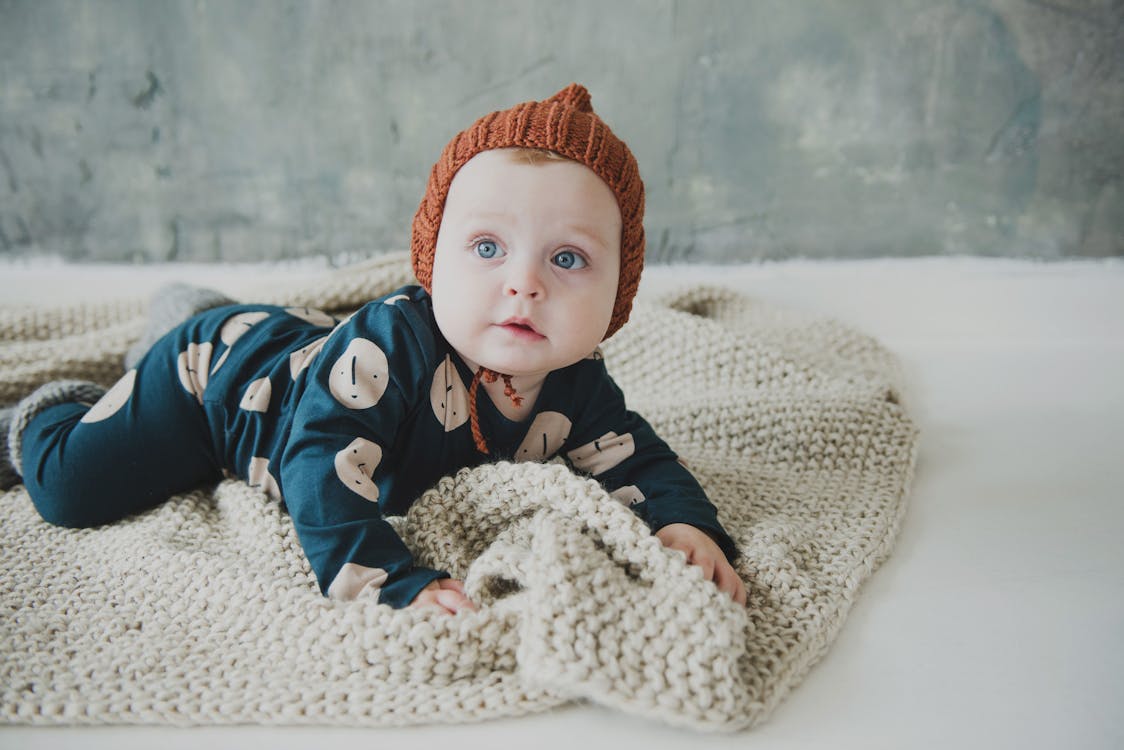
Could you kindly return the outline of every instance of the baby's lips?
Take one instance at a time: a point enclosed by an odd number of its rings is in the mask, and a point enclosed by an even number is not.
[[[512,326],[541,335],[541,333],[530,319],[516,316],[513,316],[503,321],[500,325],[506,327]]]
[[[513,317],[505,320],[497,325],[501,328],[519,337],[529,339],[543,339],[547,337],[542,332],[538,330],[530,320],[525,318],[517,318]]]

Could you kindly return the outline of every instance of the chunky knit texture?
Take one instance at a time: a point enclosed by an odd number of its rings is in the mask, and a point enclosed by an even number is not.
[[[443,479],[394,524],[420,561],[462,577],[481,611],[452,617],[361,602],[335,602],[321,597],[288,518],[279,505],[236,479],[183,495],[141,515],[97,529],[67,530],[41,522],[21,486],[0,496],[0,716],[4,721],[37,724],[302,724],[376,726],[469,721],[522,714],[584,699],[668,724],[711,730],[739,730],[763,721],[831,645],[863,581],[889,552],[903,512],[916,457],[917,433],[901,402],[895,359],[872,340],[832,321],[802,317],[716,289],[695,287],[656,303],[638,304],[632,322],[602,347],[608,364],[632,403],[691,465],[743,553],[736,566],[747,585],[749,607],[736,607],[679,554],[664,548],[626,507],[561,464],[490,464]],[[110,383],[120,374],[120,355],[143,327],[140,303],[0,312],[0,392],[4,399],[63,372]],[[408,280],[406,261],[399,255],[253,299],[342,311]]]
[[[611,336],[628,320],[643,268],[645,243],[643,223],[644,209],[644,189],[636,160],[629,149],[593,111],[589,92],[578,84],[571,84],[548,99],[521,103],[510,109],[485,115],[451,140],[432,169],[426,190],[413,221],[411,251],[414,273],[423,287],[430,292],[436,242],[449,189],[455,175],[473,156],[488,150],[515,147],[549,150],[587,166],[607,184],[616,197],[622,220],[620,271],[616,301],[605,337]]]

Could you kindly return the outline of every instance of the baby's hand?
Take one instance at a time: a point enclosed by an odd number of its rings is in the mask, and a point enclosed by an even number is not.
[[[674,523],[663,527],[656,532],[656,537],[667,547],[685,552],[688,562],[702,568],[706,578],[714,582],[720,590],[728,594],[736,602],[744,606],[746,602],[746,592],[744,584],[726,558],[723,552],[710,536],[693,526],[681,523]]]
[[[408,606],[412,608],[419,607],[435,607],[444,614],[456,614],[463,610],[474,611],[478,608],[465,594],[464,585],[462,581],[454,579],[439,579],[431,582],[419,592]]]

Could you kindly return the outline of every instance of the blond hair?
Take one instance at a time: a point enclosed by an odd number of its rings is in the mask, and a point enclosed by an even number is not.
[[[552,150],[529,147],[508,147],[497,150],[509,156],[511,160],[532,165],[538,165],[560,161],[574,161],[569,158]]]

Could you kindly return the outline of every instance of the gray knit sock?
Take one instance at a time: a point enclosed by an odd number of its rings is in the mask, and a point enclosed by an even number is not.
[[[11,410],[10,421],[6,431],[6,460],[17,476],[22,476],[22,434],[32,419],[41,412],[50,407],[61,403],[78,402],[92,405],[97,402],[106,391],[104,387],[88,381],[70,380],[61,380],[45,384],[23,399]]]
[[[19,483],[20,478],[11,465],[8,458],[8,433],[15,409],[11,407],[0,408],[0,491],[5,490]]]
[[[168,332],[194,315],[209,309],[235,303],[218,291],[177,282],[161,286],[151,298],[148,314],[148,322],[144,335],[125,353],[124,364],[126,370],[132,369],[157,340]]]

